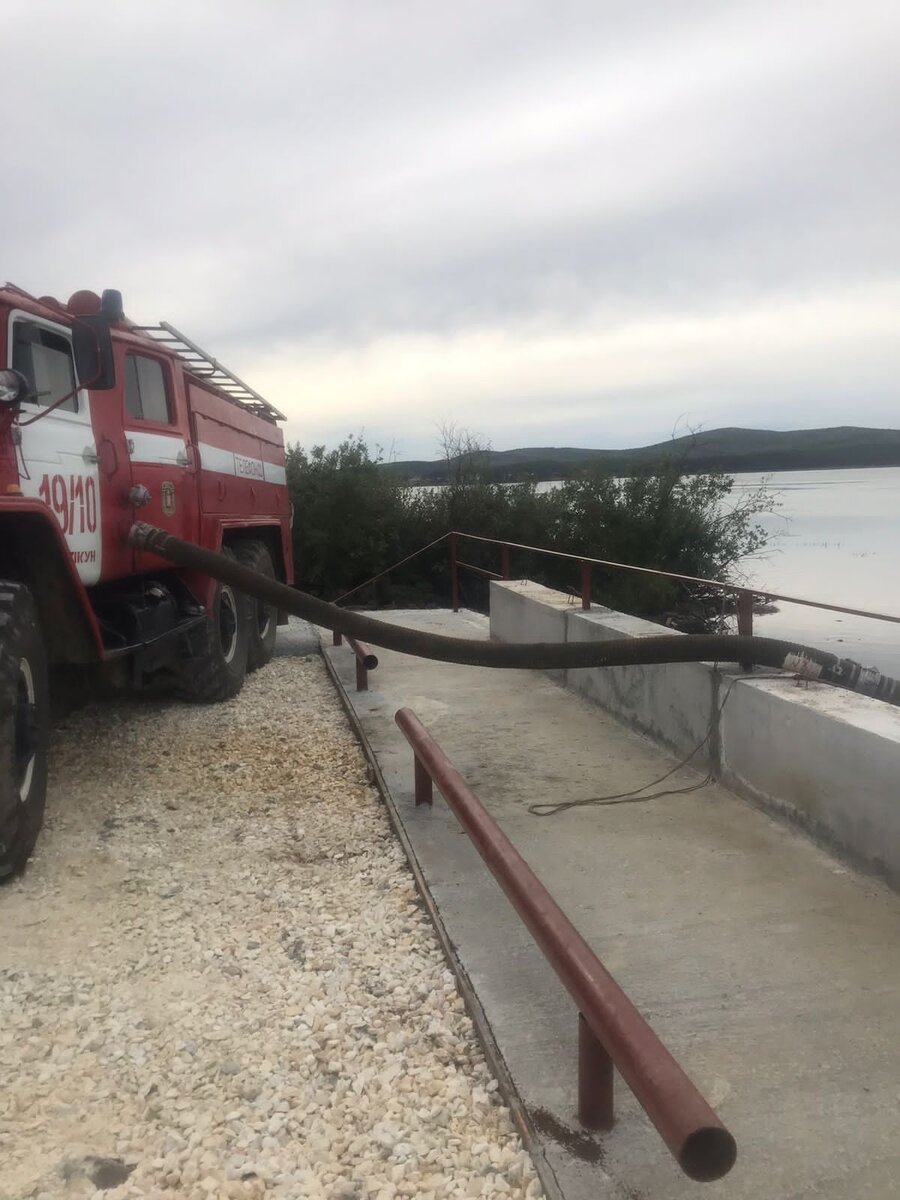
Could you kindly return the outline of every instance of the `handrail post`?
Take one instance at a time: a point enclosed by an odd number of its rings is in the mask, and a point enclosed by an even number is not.
[[[738,595],[737,610],[737,616],[738,634],[742,636],[753,636],[753,593],[743,589]]]
[[[589,611],[592,603],[592,564],[586,560],[582,560],[581,565],[581,602],[582,610]]]
[[[753,606],[754,596],[752,592],[742,589],[738,594],[737,607],[737,627],[739,636],[753,636]],[[740,667],[746,672],[752,671],[753,666],[752,662],[741,662]]]
[[[363,660],[357,655],[355,660],[356,664],[356,688],[357,692],[368,691],[368,672]]]
[[[371,650],[369,646],[348,635],[347,642],[355,658],[356,686],[357,693],[368,691],[368,674],[370,670],[374,670],[378,665],[378,658]],[[340,635],[335,634],[335,645],[340,645]]]
[[[583,1014],[579,1012],[578,1017],[578,1117],[583,1126],[592,1130],[610,1130],[614,1123],[614,1087],[613,1062],[603,1045],[591,1029]]]
[[[501,546],[501,573],[503,580],[510,580],[510,548],[505,542]]]
[[[342,634],[335,630],[333,633],[333,645],[338,646],[342,645]]]
[[[459,611],[459,586],[457,556],[457,533],[451,532],[449,540],[450,544],[451,595],[452,609],[455,613]]]
[[[430,774],[418,755],[414,755],[414,775],[415,801],[416,807],[424,804],[430,806],[433,802],[433,782]]]

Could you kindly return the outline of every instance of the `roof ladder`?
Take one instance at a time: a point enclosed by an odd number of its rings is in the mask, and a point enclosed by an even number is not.
[[[285,416],[242,380],[168,322],[162,321],[157,325],[132,325],[132,330],[146,335],[175,353],[189,373],[195,377],[211,384],[237,404],[270,421],[285,420]]]

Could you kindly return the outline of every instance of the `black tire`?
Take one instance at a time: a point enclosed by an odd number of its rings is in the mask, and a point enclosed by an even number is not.
[[[207,622],[193,636],[194,652],[181,663],[174,689],[181,698],[194,703],[213,703],[232,698],[240,692],[246,674],[249,643],[249,604],[247,598],[229,585],[217,582]],[[221,552],[234,560],[237,556],[227,547]]]
[[[273,658],[277,631],[277,611],[276,607],[248,597],[250,608],[250,626],[247,671],[254,671],[268,663]],[[241,564],[272,579],[277,579],[270,551],[263,542],[253,540],[240,543],[236,549],[238,559]]]
[[[23,869],[34,848],[42,823],[46,798],[50,713],[46,652],[35,602],[29,590],[19,583],[0,581],[0,883],[11,879]]]

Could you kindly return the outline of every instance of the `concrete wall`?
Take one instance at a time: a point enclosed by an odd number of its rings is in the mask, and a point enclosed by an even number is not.
[[[681,756],[687,755],[703,741],[709,730],[716,701],[717,676],[707,664],[697,663],[573,670],[566,672],[565,685],[613,713],[627,724],[650,736]],[[565,640],[571,642],[600,642],[665,635],[681,637],[679,632],[611,610],[583,612],[569,612]],[[701,764],[709,760],[709,746],[704,744],[692,760]]]
[[[900,709],[821,684],[799,684],[789,675],[775,679],[745,675],[729,664],[694,663],[553,671],[557,681],[597,703],[623,721],[683,757],[703,743],[691,761],[701,767],[709,765],[726,786],[763,807],[784,816],[848,858],[900,886]],[[491,583],[491,637],[508,642],[585,642],[680,633],[598,606],[585,613],[565,595],[526,581]]]
[[[491,636],[504,640],[557,643],[566,641],[566,617],[572,609],[573,599],[565,594],[527,580],[505,582],[502,588],[491,587],[490,603],[491,615]],[[546,673],[558,682],[565,683],[566,671],[551,671]],[[507,638],[496,631],[502,629],[517,630],[516,638]]]
[[[794,679],[750,679],[739,680],[725,704],[720,717],[720,775],[725,785],[802,825],[817,838],[900,887],[900,709],[822,684],[798,685]]]

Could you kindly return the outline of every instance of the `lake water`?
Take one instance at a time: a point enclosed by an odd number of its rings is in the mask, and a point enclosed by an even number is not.
[[[742,581],[765,590],[850,607],[900,616],[900,467],[854,470],[808,471],[734,475],[736,497],[765,483],[779,505],[775,513],[757,518],[771,536],[764,553],[742,562]],[[776,612],[754,617],[754,631],[761,635],[797,640],[877,668],[887,675],[900,676],[900,625],[778,602]],[[554,489],[558,483],[543,483],[538,490]]]
[[[743,561],[741,581],[763,590],[900,617],[900,467],[852,470],[808,471],[734,475],[736,497],[765,483],[779,505],[774,513],[756,518],[771,535],[763,553]],[[754,631],[764,636],[796,640],[878,668],[883,673],[900,678],[900,624],[824,611],[779,601],[775,612],[754,616]],[[539,492],[559,487],[558,482],[539,483]]]
[[[744,562],[747,579],[752,585],[795,596],[900,616],[900,468],[772,473],[768,476],[735,475],[736,492],[751,490],[765,480],[781,507],[759,521],[772,535],[764,554]],[[888,675],[900,676],[900,625],[777,602],[778,612],[754,618],[755,631],[766,636],[794,638],[875,667]]]

